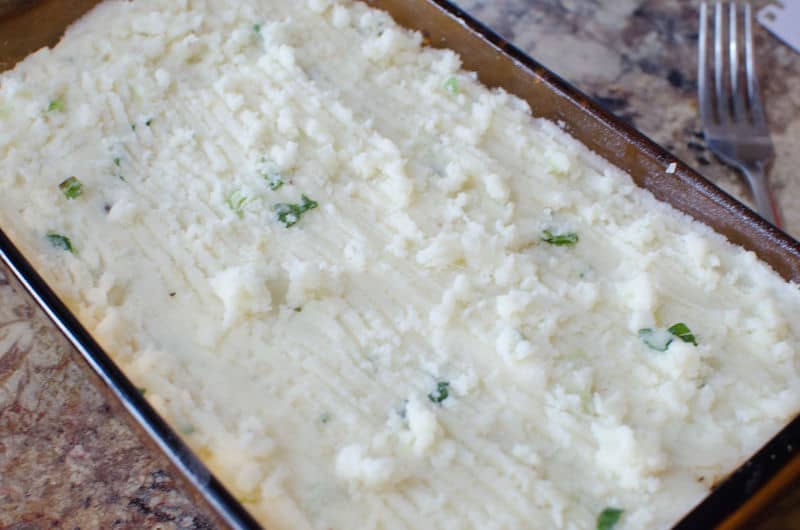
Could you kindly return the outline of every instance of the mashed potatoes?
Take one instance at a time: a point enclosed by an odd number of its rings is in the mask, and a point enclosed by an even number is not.
[[[616,529],[665,528],[672,524],[800,410],[798,351],[800,293],[754,257],[636,187],[627,175],[590,153],[552,123],[532,118],[524,102],[480,86],[452,52],[422,48],[420,36],[401,30],[387,15],[355,2],[275,0],[138,0],[105,2],[71,29],[57,49],[40,51],[0,78],[0,222],[137,385],[254,514],[271,529],[593,529],[605,509],[623,510]]]

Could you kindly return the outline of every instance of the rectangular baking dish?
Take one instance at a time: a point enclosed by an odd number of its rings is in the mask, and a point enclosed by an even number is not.
[[[598,107],[593,101],[446,0],[366,0],[367,4],[388,11],[400,25],[420,32],[429,46],[450,48],[460,54],[465,68],[475,72],[486,86],[499,87],[529,102],[534,115],[562,123],[569,133],[615,165],[628,172],[638,185],[650,191],[659,199],[709,225],[732,242],[752,251],[789,281],[800,283],[800,243],[771,225],[633,128]],[[242,506],[209,471],[155,411],[38,274],[0,228],[0,257],[101,379],[104,387],[120,401],[140,426],[185,477],[196,498],[212,507],[231,528],[261,528]],[[675,525],[675,529],[740,528],[800,473],[800,459],[795,448],[800,448],[800,416],[796,418],[760,450],[716,486],[711,494]],[[0,71],[9,69],[31,52],[56,43],[67,27],[100,0],[0,0]],[[672,162],[678,167],[673,174],[665,171]]]

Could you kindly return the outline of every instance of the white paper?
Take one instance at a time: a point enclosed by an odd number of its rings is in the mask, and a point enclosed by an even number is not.
[[[800,52],[800,0],[782,0],[781,2],[767,6],[759,10],[756,17],[759,23],[795,50]]]

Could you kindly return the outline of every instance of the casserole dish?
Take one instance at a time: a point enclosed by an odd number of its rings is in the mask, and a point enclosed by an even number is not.
[[[493,86],[501,86],[529,101],[537,115],[561,122],[580,140],[617,165],[629,171],[639,183],[659,197],[715,227],[733,241],[756,251],[787,278],[796,279],[797,265],[797,246],[759,221],[742,207],[681,166],[673,176],[666,177],[662,173],[673,162],[668,155],[634,133],[617,125],[613,119],[596,110],[574,91],[511,48],[505,54],[498,51],[497,46],[504,46],[498,39],[448,5],[435,3],[401,4],[374,2],[374,6],[386,8],[403,24],[422,31],[431,44],[452,46],[466,58],[466,67],[479,72],[484,83]],[[63,315],[63,306],[54,311],[57,304],[47,302],[50,313],[60,317],[61,325],[93,360],[96,369],[105,370],[106,379],[119,380],[119,375],[107,361],[74,320]],[[178,443],[170,443],[170,431],[159,428],[156,421],[150,421],[150,431],[159,431],[161,443],[178,449],[176,458],[186,470],[196,465]],[[37,279],[29,270],[23,275],[24,261],[11,249],[7,253],[12,266],[42,298],[43,287],[34,285],[30,278]],[[197,483],[214,485],[213,481],[193,472]],[[33,21],[42,16],[41,8],[37,7],[28,13]],[[134,399],[130,405],[133,411],[149,410]],[[218,504],[228,503],[223,490],[214,501]],[[120,394],[130,397],[131,386],[121,385]],[[708,526],[716,522],[690,521],[684,524]],[[778,462],[778,454],[773,451],[769,458]],[[770,475],[759,468],[755,476]],[[97,362],[98,358],[104,359],[102,367]]]

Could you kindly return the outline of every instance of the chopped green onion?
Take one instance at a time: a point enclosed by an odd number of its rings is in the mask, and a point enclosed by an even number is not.
[[[138,387],[137,389],[142,396],[145,396],[147,392],[147,388],[143,387]]]
[[[288,228],[296,224],[307,211],[318,207],[318,203],[310,199],[304,194],[301,197],[301,204],[279,203],[274,206],[274,211],[276,212],[278,221],[282,223]]]
[[[656,351],[665,352],[674,339],[672,334],[662,329],[644,328],[645,329],[640,329],[638,333],[641,340],[650,348]]]
[[[687,325],[682,322],[680,322],[666,329],[661,329],[645,328],[639,330],[639,338],[650,348],[657,351],[666,351],[674,339],[679,339],[690,344],[697,346],[697,340]]]
[[[610,507],[606,507],[597,517],[596,530],[613,530],[624,512],[624,510]]]
[[[229,208],[240,218],[244,218],[244,208],[248,201],[248,197],[238,190],[233,192],[226,197],[225,201]]]
[[[434,403],[440,404],[449,397],[449,387],[450,383],[446,381],[441,381],[437,383],[436,391],[428,394],[430,401]]]
[[[444,87],[450,94],[455,95],[459,93],[459,85],[457,77],[451,77],[445,82]]]
[[[63,250],[74,253],[74,248],[69,238],[61,234],[53,232],[49,232],[46,237],[52,246],[58,249]]]
[[[260,33],[261,29],[261,28],[260,24],[254,24],[252,28],[255,33]]]
[[[117,169],[114,170],[114,175],[118,177],[122,181],[127,183],[127,180],[118,171],[118,169],[121,168],[121,157],[115,157],[113,160],[114,165]]]
[[[150,127],[154,119],[150,118],[146,120],[145,125],[148,127]]]
[[[666,351],[675,338],[685,342],[697,346],[698,344],[695,337],[685,323],[678,323],[665,330],[663,329],[645,328],[639,330],[639,336],[644,343],[649,347],[654,350],[662,352]]]
[[[270,161],[266,158],[262,157],[260,161],[260,171],[261,175],[267,182],[271,190],[275,191],[284,185],[284,181],[282,176],[273,162]]]
[[[48,108],[48,112],[58,111],[59,112],[63,112],[65,107],[64,101],[60,98],[50,101]]]
[[[579,241],[579,237],[576,233],[572,232],[561,234],[554,234],[549,230],[543,230],[542,237],[542,241],[555,246],[570,246],[574,245]]]
[[[322,424],[326,424],[330,422],[332,418],[330,413],[326,411],[327,412],[324,412],[320,415],[319,420]]]
[[[685,323],[678,323],[668,328],[668,332],[674,336],[678,338],[684,342],[690,343],[696,346],[698,345],[695,337],[691,331]]]
[[[68,178],[59,184],[59,188],[67,199],[74,199],[80,196],[83,192],[83,184],[75,177],[73,176]]]

